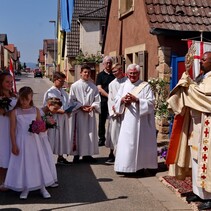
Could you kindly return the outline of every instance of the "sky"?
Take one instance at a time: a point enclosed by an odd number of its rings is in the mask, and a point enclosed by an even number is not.
[[[30,62],[37,63],[40,48],[43,49],[43,39],[54,39],[55,34],[54,31],[54,24],[48,22],[51,20],[57,20],[57,0],[0,0],[0,34],[7,34],[8,43],[13,44],[17,47],[20,52],[20,61],[28,63]]]

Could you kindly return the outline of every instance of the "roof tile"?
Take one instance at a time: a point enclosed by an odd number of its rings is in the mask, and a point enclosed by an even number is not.
[[[166,1],[166,5],[171,5],[171,0],[166,0],[165,3]]]
[[[167,11],[168,16],[169,15],[173,15],[174,13],[174,8],[172,6],[168,6],[166,7]]]
[[[190,0],[184,0],[184,6],[190,6]]]
[[[211,6],[211,4],[209,4],[209,0],[208,1],[206,0],[201,0],[201,3],[203,7],[207,7]]]
[[[174,28],[174,30],[195,31],[203,30],[205,32],[210,32],[211,24],[211,0],[159,0],[145,0],[145,3],[149,20],[150,26],[153,28],[166,29],[170,29]]]

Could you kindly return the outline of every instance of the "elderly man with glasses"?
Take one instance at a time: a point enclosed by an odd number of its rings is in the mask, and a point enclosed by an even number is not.
[[[142,172],[146,169],[157,169],[157,150],[156,133],[154,111],[154,104],[155,100],[154,95],[149,84],[139,79],[140,75],[140,66],[136,64],[130,64],[127,69],[127,73],[128,79],[120,88],[115,99],[115,104],[114,108],[116,113],[122,116],[122,121],[117,146],[116,157],[114,166],[114,170],[118,173],[131,173]]]

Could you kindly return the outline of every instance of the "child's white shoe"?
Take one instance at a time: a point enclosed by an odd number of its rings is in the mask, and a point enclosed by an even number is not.
[[[29,191],[27,189],[23,191],[22,192],[20,195],[20,199],[27,199]]]
[[[46,199],[51,198],[51,196],[48,191],[47,191],[45,187],[44,187],[40,189],[40,192],[44,199],[45,198]]]
[[[55,188],[59,186],[60,185],[56,182],[54,183],[48,187]]]

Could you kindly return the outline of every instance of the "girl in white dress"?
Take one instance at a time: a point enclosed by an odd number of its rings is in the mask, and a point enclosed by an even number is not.
[[[49,142],[49,139],[48,134],[46,129],[46,132],[42,132],[41,131],[40,136],[42,140],[41,142],[43,146],[43,148],[47,157],[51,172],[54,178],[55,182],[51,187],[58,187],[57,178],[57,174],[55,164],[53,157],[53,153]],[[44,116],[49,114],[52,115],[56,113],[61,108],[62,104],[62,103],[59,98],[52,97],[47,99],[47,102],[46,106],[40,109],[41,116]],[[48,130],[55,129],[53,128],[49,128]]]
[[[9,107],[9,109],[6,109],[0,108],[0,190],[2,191],[6,190],[4,186],[4,182],[9,162],[10,155],[11,149],[11,145],[9,129],[10,129],[9,116],[10,111],[13,109],[16,104],[17,100],[15,93],[14,94],[12,90],[13,84],[13,79],[11,75],[7,72],[3,72],[5,73],[0,73],[0,98],[8,97],[11,101]]]
[[[53,176],[44,150],[43,149],[42,141],[39,135],[28,131],[29,127],[33,120],[41,120],[41,116],[38,108],[33,105],[33,90],[29,87],[22,87],[19,91],[19,95],[17,104],[15,108],[11,113],[10,118],[10,130],[12,146],[12,151],[10,159],[7,173],[5,181],[5,187],[9,188],[15,191],[23,191],[20,195],[20,199],[26,199],[28,195],[29,191],[40,189],[40,192],[43,198],[49,198],[51,197],[45,187],[53,184],[56,182],[54,176]]]

